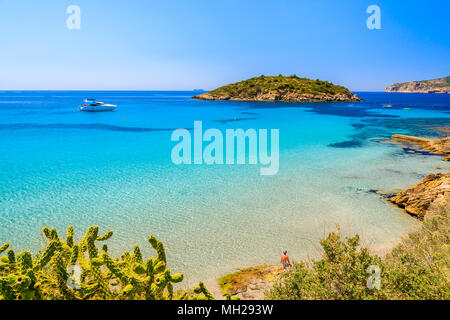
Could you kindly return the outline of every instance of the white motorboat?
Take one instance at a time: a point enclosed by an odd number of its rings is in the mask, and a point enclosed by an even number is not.
[[[80,112],[81,111],[97,112],[106,111],[111,111],[115,110],[119,106],[111,104],[106,104],[95,99],[85,99],[83,104],[84,105],[79,107]]]

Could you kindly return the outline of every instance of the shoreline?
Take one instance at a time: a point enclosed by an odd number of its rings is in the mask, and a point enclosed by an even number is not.
[[[242,300],[263,300],[265,291],[271,288],[280,277],[283,272],[276,272],[283,268],[281,264],[273,265],[263,265],[259,264],[253,265],[249,264],[245,264],[245,267],[235,269],[227,273],[218,275],[217,277],[208,279],[204,281],[205,285],[217,300],[226,300],[226,294],[224,294],[224,290],[220,283],[220,279],[228,277],[238,274],[242,275],[243,283],[236,283],[231,292],[234,292]],[[384,244],[373,247],[362,244],[363,246],[368,248],[371,254],[375,254],[381,257],[384,257],[391,253],[394,248],[401,244],[403,240],[407,238],[410,233],[420,230],[421,224],[412,230],[407,231],[399,236],[399,238]],[[269,279],[265,281],[261,281],[261,278],[256,278],[253,282],[252,279],[254,270],[260,270],[262,273],[264,269],[272,269],[278,274],[274,276],[273,272],[269,272]],[[320,253],[318,252],[316,256],[298,260],[295,259],[291,261],[306,261],[311,262],[311,260],[320,258]],[[364,242],[364,236],[360,239]],[[249,273],[249,277],[245,275]],[[247,289],[244,287],[251,287]],[[230,293],[229,291],[225,293]]]
[[[428,215],[436,214],[441,207],[446,207],[449,205],[450,191],[450,172],[444,173],[430,174],[424,179],[420,180],[418,183],[403,190],[394,195],[387,196],[383,200],[392,204],[400,208],[407,214],[422,221],[422,223],[418,229],[413,232],[419,232],[423,226],[423,221]],[[214,295],[225,299],[225,294],[235,295],[244,300],[263,300],[265,292],[273,287],[282,277],[284,270],[280,270],[281,266],[254,266],[246,267],[230,273],[221,276],[217,278],[214,285],[209,281],[214,289]],[[411,136],[399,135],[393,134],[391,140],[400,140],[400,143],[390,142],[402,146],[402,143],[408,143],[408,146],[417,149],[424,149],[436,154],[443,155],[443,161],[450,161],[449,143],[450,139],[446,136],[440,139],[434,140]],[[397,247],[402,244],[412,232],[406,232],[400,239],[388,243],[374,248],[368,247],[370,253],[386,258]],[[262,274],[267,270],[278,270],[273,272],[268,271],[270,280],[254,276],[255,269]],[[435,130],[447,133],[450,131],[450,127],[435,128]],[[377,192],[382,199],[383,194]]]

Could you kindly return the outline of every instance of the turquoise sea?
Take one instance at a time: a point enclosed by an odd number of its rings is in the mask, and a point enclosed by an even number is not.
[[[379,252],[386,251],[404,235],[418,227],[419,222],[383,200],[373,190],[404,188],[417,182],[430,172],[449,171],[450,166],[438,156],[422,153],[383,143],[379,140],[396,132],[437,138],[440,133],[431,128],[450,125],[450,95],[376,93],[356,92],[365,101],[353,103],[268,103],[195,101],[190,98],[199,92],[115,91],[2,91],[0,95],[0,243],[10,241],[13,248],[37,251],[45,245],[39,231],[44,226],[56,227],[62,234],[68,225],[75,225],[78,237],[91,225],[99,225],[102,231],[113,229],[116,234],[108,241],[111,252],[118,252],[131,249],[134,244],[140,244],[146,254],[154,254],[145,239],[152,233],[166,244],[171,270],[185,273],[185,284],[190,285],[201,279],[211,279],[242,267],[261,264],[277,264],[280,252],[285,248],[293,259],[314,257],[319,253],[318,240],[339,224],[344,234],[360,233],[364,244]],[[177,128],[192,128],[194,120],[202,120],[204,128],[280,129],[280,167],[277,176],[260,176],[258,165],[176,165],[171,162],[171,132]],[[77,108],[86,97],[120,105],[116,112],[93,113],[80,112]]]

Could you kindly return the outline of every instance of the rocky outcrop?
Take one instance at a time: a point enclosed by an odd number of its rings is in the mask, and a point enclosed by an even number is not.
[[[399,134],[395,134],[391,136],[393,141],[398,141],[398,144],[405,144],[411,148],[416,148],[423,149],[430,152],[437,154],[443,155],[445,161],[450,161],[450,137],[444,137],[440,139],[428,139],[417,137]]]
[[[219,284],[222,290],[223,295],[229,294],[232,295],[237,295],[240,299],[247,300],[260,300],[264,299],[264,292],[272,287],[276,280],[278,280],[285,269],[281,266],[261,266],[257,267],[252,267],[243,269],[238,272],[224,276],[219,279]]]
[[[396,83],[386,88],[385,92],[393,92],[416,93],[450,93],[450,76],[446,77],[437,79],[420,81],[415,81],[400,83]]]
[[[254,95],[249,95],[245,92],[235,96],[231,95],[219,95],[207,92],[201,95],[195,96],[192,98],[199,100],[219,100],[242,101],[269,102],[338,102],[361,101],[359,97],[351,92],[334,94],[322,93],[313,94],[307,93],[298,93],[280,90],[275,90],[271,91],[264,91],[258,92]]]
[[[450,127],[433,127],[435,128],[431,128],[437,131],[440,131],[446,133],[450,133]]]
[[[440,206],[446,206],[450,195],[450,172],[445,173],[430,174],[422,181],[399,193],[395,196],[388,199],[388,201],[402,208],[404,208],[407,213],[422,218],[431,210],[438,210]]]

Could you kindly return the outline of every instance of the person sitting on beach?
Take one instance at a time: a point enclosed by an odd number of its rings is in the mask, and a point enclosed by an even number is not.
[[[284,250],[280,260],[281,263],[284,268],[287,269],[287,268],[292,266],[289,258],[287,255],[287,250]]]

